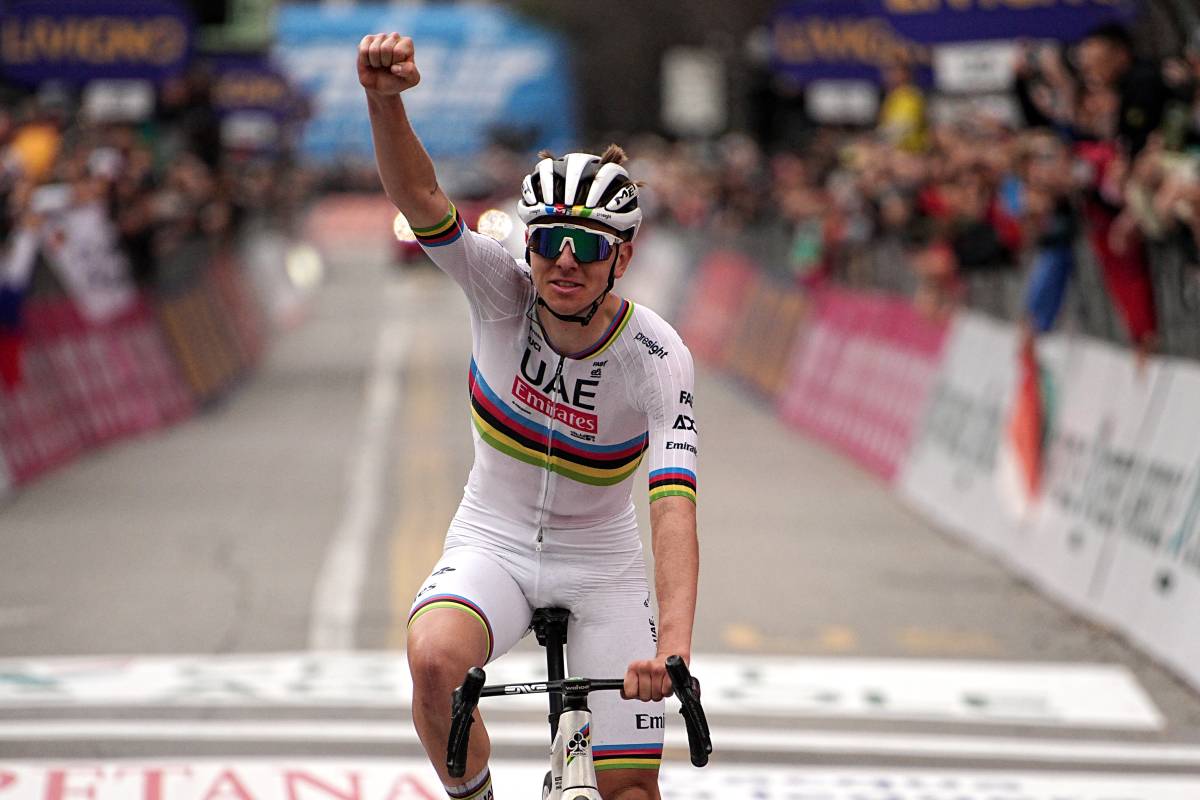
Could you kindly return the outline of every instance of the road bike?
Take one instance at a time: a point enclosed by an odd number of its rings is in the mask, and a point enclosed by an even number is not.
[[[454,691],[452,702],[452,720],[447,749],[447,767],[451,777],[460,778],[465,774],[470,730],[480,697],[505,696],[545,693],[549,696],[551,742],[550,767],[543,782],[541,800],[600,800],[591,748],[591,713],[587,706],[587,696],[594,691],[621,691],[624,679],[566,678],[564,652],[569,611],[565,609],[536,609],[533,615],[532,627],[539,644],[546,648],[547,680],[542,682],[485,686],[486,672],[477,666],[469,670],[462,685]],[[708,725],[699,698],[699,686],[680,657],[670,656],[666,664],[686,727],[692,764],[700,768],[707,764],[712,748]]]

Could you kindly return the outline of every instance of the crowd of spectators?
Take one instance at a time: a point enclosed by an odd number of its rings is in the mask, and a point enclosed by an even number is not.
[[[787,238],[784,260],[803,282],[850,275],[885,242],[898,257],[885,259],[885,284],[911,287],[921,308],[933,315],[944,315],[963,300],[969,276],[983,272],[1021,274],[1025,282],[1024,321],[1032,334],[1053,328],[1075,271],[1096,270],[1129,342],[1140,354],[1155,350],[1158,333],[1149,249],[1158,246],[1180,249],[1195,281],[1200,282],[1200,217],[1200,36],[1178,57],[1160,63],[1138,60],[1126,31],[1106,25],[1069,49],[1044,45],[1023,45],[1014,65],[1009,115],[980,107],[938,120],[903,63],[884,70],[884,95],[877,126],[870,131],[817,128],[808,139],[767,154],[745,135],[732,135],[710,147],[646,140],[632,145],[638,174],[647,178],[654,215],[677,227],[711,231],[727,237],[783,229]],[[1080,241],[1090,244],[1091,258],[1077,258]]]
[[[33,90],[0,86],[0,242],[12,243],[20,230],[37,233],[49,216],[83,205],[102,203],[114,227],[115,244],[128,261],[131,276],[140,286],[156,286],[161,270],[185,242],[201,239],[212,244],[232,241],[247,218],[269,216],[279,224],[288,224],[303,194],[304,173],[293,169],[279,154],[229,148],[222,143],[221,117],[211,101],[211,81],[205,70],[197,69],[159,85],[151,112],[134,121],[94,113],[70,87],[48,84]],[[48,270],[36,270],[34,291],[55,280]]]

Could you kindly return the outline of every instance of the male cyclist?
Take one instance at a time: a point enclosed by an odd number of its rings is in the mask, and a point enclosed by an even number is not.
[[[555,606],[569,608],[568,659],[571,674],[599,677],[624,672],[622,698],[605,692],[590,699],[596,731],[592,744],[600,791],[607,800],[658,798],[657,777],[663,738],[663,697],[671,691],[664,660],[673,653],[689,660],[698,571],[695,505],[696,434],[692,358],[673,329],[655,313],[613,294],[613,284],[628,269],[642,213],[620,149],[612,146],[602,157],[576,152],[559,159],[544,156],[524,182],[518,212],[528,227],[527,264],[516,262],[497,242],[468,230],[438,184],[432,162],[409,124],[400,95],[420,82],[411,39],[392,33],[366,36],[359,45],[357,74],[366,92],[379,172],[387,195],[406,217],[429,256],[462,287],[470,304],[473,344],[469,384],[476,458],[441,558],[415,599],[409,619],[408,656],[414,684],[413,717],[420,737],[451,798],[492,798],[487,734],[472,735],[465,781],[450,779],[444,767],[452,691],[470,666],[483,664],[507,651],[528,631],[533,608]],[[651,520],[660,626],[655,628],[631,493],[634,471],[649,454]]]

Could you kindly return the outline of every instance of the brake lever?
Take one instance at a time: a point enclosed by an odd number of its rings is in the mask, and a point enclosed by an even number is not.
[[[708,762],[712,749],[710,732],[705,714],[699,700],[700,694],[699,682],[692,677],[681,657],[675,655],[667,658],[666,667],[671,678],[675,694],[681,702],[680,713],[684,718],[688,736],[691,761],[695,767],[704,767]]]
[[[478,667],[471,667],[462,685],[454,690],[452,697],[452,715],[451,728],[448,740],[446,765],[450,777],[461,778],[465,774],[470,732],[470,728],[474,721],[473,717],[486,679],[485,671]]]

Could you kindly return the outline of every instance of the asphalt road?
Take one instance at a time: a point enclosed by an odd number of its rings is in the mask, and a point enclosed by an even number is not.
[[[328,790],[269,789],[278,764],[361,772],[362,788],[412,777],[412,797],[432,797],[408,719],[402,652],[404,620],[410,599],[435,559],[471,462],[465,383],[470,344],[465,303],[451,282],[431,270],[397,272],[378,249],[344,247],[332,256],[327,279],[304,323],[277,339],[263,368],[218,407],[177,428],[99,451],[25,489],[0,511],[0,797],[152,796],[118,783],[115,765],[192,764],[183,797],[360,796]],[[1179,798],[1200,796],[1200,698],[1128,645],[1058,607],[1000,568],[908,512],[878,481],[784,426],[753,395],[701,368],[695,401],[702,432],[701,493],[702,584],[695,639],[695,671],[705,681],[718,753],[710,773],[692,773],[673,738],[665,781],[669,797]],[[529,704],[494,711],[500,789],[541,772],[543,714]],[[503,667],[515,675],[534,668],[539,654],[527,640]],[[53,778],[63,763],[92,770],[83,777]]]

